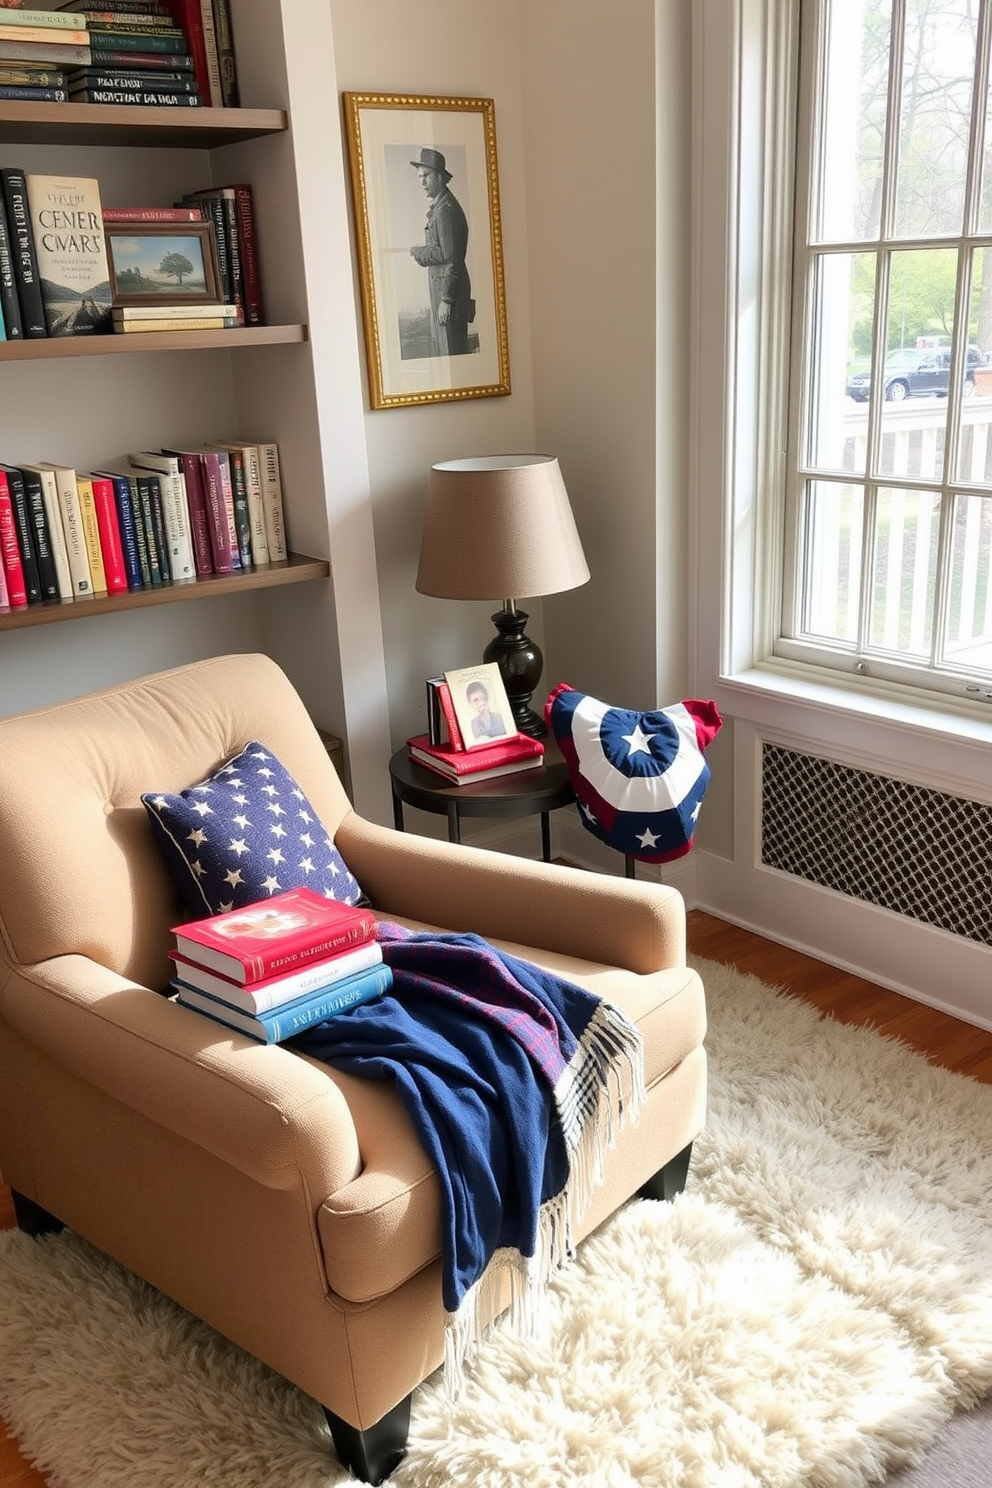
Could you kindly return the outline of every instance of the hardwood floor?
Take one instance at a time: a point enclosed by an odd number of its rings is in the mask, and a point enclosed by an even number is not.
[[[983,1083],[992,1083],[992,1032],[985,1032],[848,973],[727,924],[707,914],[695,910],[688,915],[688,945],[693,954],[739,968],[800,997],[844,1022],[870,1026],[881,1032],[897,1036],[940,1065],[965,1074]],[[47,1488],[46,1479],[26,1462],[0,1422],[0,1488]],[[14,1226],[14,1216],[9,1192],[0,1182],[0,1229]]]

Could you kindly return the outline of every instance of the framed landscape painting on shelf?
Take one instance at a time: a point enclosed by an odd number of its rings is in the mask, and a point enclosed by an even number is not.
[[[375,409],[506,395],[510,392],[509,363],[493,100],[473,98],[350,93],[344,95],[371,406]]]
[[[105,223],[104,228],[109,266],[112,303],[117,306],[165,303],[178,305],[221,301],[214,229],[211,221],[201,223]]]

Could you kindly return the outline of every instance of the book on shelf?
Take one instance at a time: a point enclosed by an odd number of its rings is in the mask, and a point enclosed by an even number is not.
[[[223,104],[227,107],[237,107],[239,103],[239,92],[233,30],[229,0],[212,0],[212,8]]]
[[[13,523],[23,574],[26,600],[29,605],[42,603],[42,592],[32,524],[22,474],[16,466],[0,465],[0,473],[4,474],[13,516]]]
[[[27,464],[19,467],[25,480],[26,490],[40,493],[44,516],[45,535],[53,564],[59,599],[70,600],[74,597],[74,586],[70,570],[69,557],[61,511],[58,487],[54,473],[49,467],[43,464]],[[40,539],[37,544],[39,555],[39,568],[41,572],[42,543]]]
[[[2,189],[0,189],[0,311],[3,315],[7,340],[21,340],[24,334],[17,287],[17,278]]]
[[[240,466],[245,492],[252,564],[256,566],[269,564],[270,556],[265,527],[261,465],[257,446],[246,442],[230,440],[213,440],[213,447],[227,451],[232,461],[232,480],[236,466]]]
[[[186,985],[250,1014],[260,1015],[307,996],[327,991],[355,975],[382,963],[382,949],[375,940],[315,962],[296,971],[264,979],[245,986],[184,958],[176,950],[169,953],[175,965],[175,976]]]
[[[223,91],[213,15],[210,0],[164,0],[165,6],[186,38],[200,94],[205,104],[215,107],[224,107]]]
[[[85,27],[69,29],[42,25],[12,25],[7,22],[7,12],[0,8],[0,44],[10,41],[45,43],[54,41],[60,44],[87,45],[89,33]]]
[[[245,543],[248,537],[246,524],[247,514],[246,500],[243,511],[239,511],[228,452],[207,445],[200,447],[205,476],[209,512],[213,513],[215,501],[220,518],[218,534],[219,544],[229,550],[231,569],[238,570],[251,567],[250,543],[245,561]]]
[[[0,171],[10,249],[23,333],[26,338],[47,337],[47,329],[25,181],[25,171],[19,167],[3,167]]]
[[[136,319],[112,318],[112,328],[115,334],[158,333],[182,331],[230,330],[239,328],[243,323],[240,313],[232,308],[230,314],[216,314],[212,316],[187,317],[184,312],[185,307],[174,307],[172,315]]]
[[[99,185],[95,178],[45,175],[27,172],[25,178],[32,233],[47,332],[50,337],[102,334],[111,328],[111,300],[108,262],[103,227]]]
[[[98,596],[107,595],[107,584],[92,480],[86,473],[76,471],[76,482],[82,530],[90,572],[93,593]]]
[[[465,749],[451,697],[449,686],[443,675],[426,680],[429,743],[433,746],[446,747],[453,751],[461,751]]]
[[[68,92],[63,88],[24,86],[6,84],[0,83],[0,99],[15,101],[54,102],[68,102]]]
[[[64,70],[42,65],[0,63],[0,83],[13,86],[64,88],[68,88],[68,73]]]
[[[110,4],[96,0],[60,0],[60,9],[66,12],[84,12],[88,21],[97,20],[111,20],[125,18],[137,12],[144,16],[155,16],[163,20],[166,25],[173,25],[173,18],[157,0],[114,0]]]
[[[457,751],[431,745],[428,734],[412,736],[408,741],[409,757],[415,762],[457,784],[464,784],[539,767],[543,761],[544,747],[542,741],[521,735],[474,751]]]
[[[7,583],[6,574],[2,562],[0,562],[0,612],[5,613],[9,613],[11,607]]]
[[[144,532],[136,509],[137,483],[131,479],[133,472],[125,473],[107,468],[103,468],[93,474],[110,481],[113,490],[128,590],[134,592],[150,586],[150,573]]]
[[[234,537],[242,569],[247,570],[254,566],[254,558],[252,546],[251,521],[245,472],[242,452],[235,449],[229,450],[215,443],[207,443],[202,447],[206,455],[218,458],[222,483],[230,492],[234,526]]]
[[[245,986],[375,940],[376,921],[373,911],[326,898],[302,886],[273,895],[269,900],[173,927],[176,949],[183,957],[229,977]]]
[[[89,65],[93,57],[89,45],[64,43],[55,41],[32,42],[20,40],[5,40],[0,43],[0,60],[8,62],[13,61],[46,63],[62,68],[80,65]]]
[[[258,450],[262,489],[262,500],[267,544],[271,561],[286,561],[289,553],[286,530],[280,461],[277,442],[272,441],[254,441]]]
[[[203,208],[196,207],[139,206],[103,207],[104,223],[135,222],[199,222],[203,220]],[[133,314],[139,312],[143,315],[148,315],[149,311],[156,312],[164,307],[146,306],[114,306],[115,315],[121,313]]]
[[[235,232],[239,258],[240,280],[244,306],[246,324],[264,324],[261,283],[255,226],[254,200],[251,185],[246,182],[236,182],[221,186],[225,202],[229,199],[226,193],[233,192]]]
[[[75,468],[48,462],[43,462],[45,468],[51,471],[55,480],[66,548],[73,598],[92,597],[93,587],[83,527],[82,514]]]
[[[197,578],[217,572],[230,571],[230,566],[226,569],[217,569],[215,559],[216,537],[211,533],[212,517],[209,509],[205,473],[199,451],[194,449],[163,448],[162,455],[178,460],[182,471],[190,528],[194,565]]]
[[[4,28],[10,27],[28,29],[42,27],[50,30],[73,31],[80,29],[81,24],[85,29],[85,19],[81,21],[80,16],[69,9],[28,9],[4,5],[0,10],[0,17]]]
[[[236,200],[233,188],[211,187],[188,193],[182,199],[183,204],[204,203],[213,221],[218,251],[218,261],[225,298],[242,309],[247,317],[244,293],[242,258],[238,229]]]
[[[168,545],[169,571],[173,582],[192,582],[197,576],[193,550],[190,516],[181,461],[176,457],[153,451],[143,451],[128,455],[130,466],[155,472],[158,476],[164,526]]]
[[[18,466],[23,484],[29,519],[31,524],[34,550],[38,568],[42,602],[58,601],[63,597],[60,586],[58,568],[55,561],[53,540],[44,499],[44,490],[40,475],[32,466]]]
[[[306,1029],[381,996],[392,986],[392,971],[386,964],[379,964],[355,975],[339,986],[313,994],[260,1015],[253,1015],[176,980],[172,982],[179,1004],[205,1014],[224,1025],[266,1044],[283,1042]]]
[[[143,53],[166,54],[184,54],[187,50],[186,39],[180,28],[161,29],[136,27],[129,30],[111,29],[107,30],[91,27],[88,33],[88,42],[91,53],[90,65],[100,66],[101,58],[109,54],[113,55]]]
[[[191,94],[199,95],[193,74],[165,70],[106,68],[78,68],[68,73],[65,85],[72,97],[87,89],[102,89],[130,91],[155,90],[161,92]]]
[[[92,472],[85,472],[86,478],[90,483],[98,527],[100,546],[108,595],[127,592],[130,587],[113,483],[108,477]]]
[[[28,600],[22,561],[18,542],[16,525],[6,473],[0,469],[0,559],[6,575],[9,608],[26,608]]]
[[[90,87],[71,90],[69,101],[88,104],[148,107],[201,107],[201,100],[198,94],[170,91],[154,91],[154,83],[150,81],[147,90],[124,90]]]
[[[133,469],[133,473],[138,495],[138,508],[146,536],[151,583],[153,587],[171,584],[172,580],[169,565],[169,556],[158,476],[147,470]]]

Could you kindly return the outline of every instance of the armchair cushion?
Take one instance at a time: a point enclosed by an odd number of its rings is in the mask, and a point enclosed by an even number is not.
[[[242,907],[288,889],[305,886],[328,897],[353,905],[362,897],[360,887],[301,787],[273,752],[253,740],[207,778],[177,793],[148,791],[141,795],[156,840],[188,915],[200,917]]]

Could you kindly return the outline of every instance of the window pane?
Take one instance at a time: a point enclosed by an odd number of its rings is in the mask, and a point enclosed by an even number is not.
[[[804,535],[804,576],[803,631],[807,636],[852,644],[857,640],[862,540],[863,490],[861,486],[813,481],[808,485]]]
[[[927,0],[926,4],[907,4],[903,66],[896,209],[896,234],[907,238],[961,233],[962,227],[969,138],[978,8],[971,0]]]
[[[929,656],[932,642],[932,620],[939,532],[939,497],[932,493],[883,488],[877,494],[875,523],[870,643],[873,648],[924,658]]]
[[[867,0],[833,0],[827,7],[825,22],[824,107],[814,237],[822,241],[858,241],[876,237],[879,232],[886,103],[888,85],[891,5],[888,0],[870,4]]]
[[[992,583],[990,579],[990,556],[992,552],[992,497],[960,496],[955,500],[948,629],[945,660],[971,671],[992,674]]]
[[[807,464],[823,469],[844,470],[863,475],[865,467],[866,412],[851,406],[868,402],[870,354],[875,297],[875,254],[818,254],[814,268],[808,349],[810,397]]]
[[[884,369],[882,430],[877,469],[881,475],[898,476],[912,473],[939,479],[942,472],[953,331],[957,252],[953,249],[928,249],[892,253],[890,261],[888,318]]]

